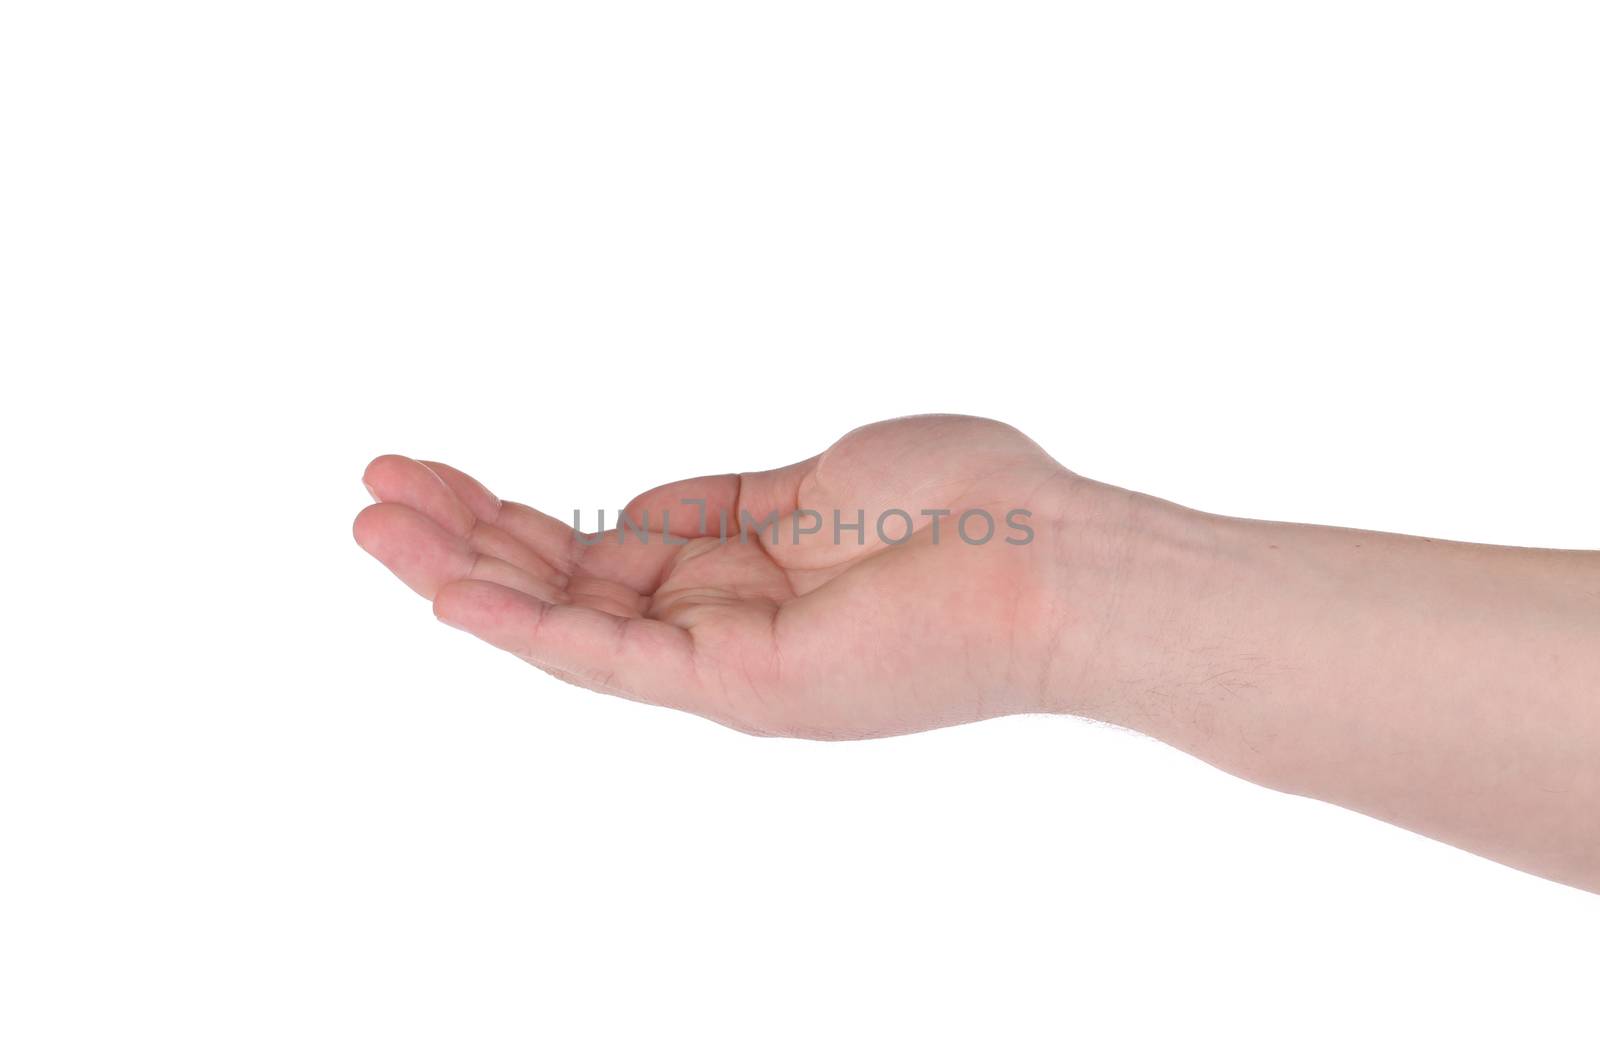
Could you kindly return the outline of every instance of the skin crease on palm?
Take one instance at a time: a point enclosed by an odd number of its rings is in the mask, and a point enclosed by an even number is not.
[[[645,492],[623,508],[629,520],[648,520],[650,536],[578,535],[559,519],[498,497],[454,467],[396,456],[374,459],[363,478],[375,501],[355,519],[356,541],[426,599],[439,618],[576,685],[691,712],[751,734],[840,740],[888,736],[1023,712],[1079,714],[1141,731],[1256,783],[1342,805],[1544,876],[1600,892],[1600,553],[1475,545],[1382,533],[1214,516],[1076,476],[1015,428],[983,418],[930,415],[874,423],[850,432],[814,458],[772,470],[690,478]],[[979,508],[997,522],[994,538],[975,544],[958,539],[956,519]],[[894,508],[916,520],[909,540],[891,519],[881,540],[874,522]],[[1018,510],[1033,539],[1018,543],[1004,520]],[[780,527],[738,526],[777,513]],[[864,529],[833,532],[833,514]]]

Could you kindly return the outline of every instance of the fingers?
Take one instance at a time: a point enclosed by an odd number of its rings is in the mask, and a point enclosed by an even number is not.
[[[816,462],[815,458],[773,470],[698,477],[659,486],[635,498],[625,510],[631,518],[638,520],[648,513],[651,524],[658,529],[670,518],[670,533],[683,537],[731,535],[739,532],[742,516],[747,515],[758,523],[769,514],[787,515],[796,511],[800,481],[812,472]]]
[[[741,514],[746,512],[758,522],[774,511],[783,516],[793,514],[799,506],[801,483],[815,472],[820,457],[813,457],[784,467],[758,472],[744,473],[741,477],[739,508]]]
[[[354,529],[356,541],[417,593],[431,600],[444,586],[462,579],[478,579],[492,582],[547,601],[566,602],[569,598],[559,585],[517,564],[473,546],[468,541],[445,530],[430,518],[406,504],[384,502],[366,507],[357,517]]]
[[[486,524],[466,527],[471,533],[464,537],[447,529],[430,516],[406,503],[385,501],[367,507],[357,517],[354,533],[358,544],[381,561],[413,590],[431,600],[446,583],[465,578],[489,580],[547,601],[560,603],[575,602],[622,617],[641,616],[649,599],[623,584],[589,576],[570,578],[503,531]],[[435,515],[450,516],[434,503]]]
[[[651,543],[641,544],[632,536],[620,541],[616,530],[606,532],[595,545],[586,549],[581,563],[585,572],[646,592],[656,591],[683,547],[666,543],[662,535],[668,533],[680,540],[699,538],[737,539],[746,515],[758,526],[771,512],[783,517],[795,511],[800,480],[811,472],[814,459],[770,471],[696,477],[659,486],[636,497],[623,510],[633,525],[648,529]]]
[[[362,481],[380,502],[408,506],[450,535],[467,540],[472,550],[501,559],[539,580],[555,587],[565,587],[570,554],[558,546],[551,555],[494,523],[502,515],[497,498],[475,480],[448,466],[431,466],[400,455],[385,455],[374,460],[368,467]]]
[[[435,462],[419,462],[400,459],[432,472],[478,520],[524,545],[556,570],[569,576],[581,570],[583,577],[574,579],[571,590],[610,612],[636,615],[642,610],[640,592],[653,591],[678,549],[659,540],[659,513],[652,511],[655,541],[642,544],[634,540],[623,545],[612,530],[591,544],[580,542],[572,526],[527,505],[499,499],[478,481],[453,467]],[[671,505],[679,510],[672,527],[676,535],[690,532],[678,522],[692,523],[696,517],[695,509],[682,507],[674,500]],[[411,493],[432,493],[414,474],[404,491]],[[514,558],[498,548],[494,554],[515,562]],[[453,515],[441,524],[455,524]],[[399,471],[398,464],[385,466]]]
[[[476,520],[475,515],[440,477],[420,462],[398,455],[384,455],[371,462],[364,473],[363,482],[376,499],[382,502],[396,502],[410,506],[448,532],[463,537],[472,531]]]
[[[643,538],[614,530],[581,541],[571,526],[526,505],[502,501],[477,480],[447,465],[386,454],[370,463],[363,480],[380,503],[407,507],[456,543],[450,544],[415,520],[400,514],[379,513],[362,525],[372,527],[373,552],[415,589],[430,597],[440,586],[470,574],[472,554],[494,558],[520,572],[511,587],[523,591],[565,590],[574,601],[625,617],[642,615],[689,538],[706,536],[731,537],[738,534],[745,512],[759,523],[775,512],[781,516],[795,511],[800,481],[814,469],[814,459],[771,471],[701,477],[661,486],[633,500],[625,512],[649,534]],[[678,543],[669,543],[662,531],[667,526]]]
[[[485,554],[476,554],[465,579],[485,581],[515,590],[547,603],[565,604],[577,598],[556,585],[538,578],[507,561]]]
[[[701,690],[694,673],[693,645],[686,630],[647,618],[621,618],[584,605],[553,605],[499,584],[470,579],[444,585],[433,601],[437,618],[540,666],[559,672],[587,687],[651,703],[705,713],[696,695]]]
[[[404,504],[384,502],[368,506],[355,518],[354,535],[358,544],[381,562],[417,593],[430,599],[448,582],[467,576],[472,564],[472,556],[463,540],[447,532],[426,516]]]
[[[445,483],[471,512],[483,521],[494,522],[502,504],[498,498],[477,480],[450,466],[438,462],[422,461],[423,465]]]
[[[528,506],[503,501],[471,477],[446,465],[387,455],[369,465],[364,481],[379,503],[364,508],[355,521],[355,539],[415,591],[432,600],[438,618],[586,687],[691,711],[738,726],[732,717],[706,706],[707,690],[697,678],[694,643],[685,629],[642,616],[662,578],[691,537],[718,533],[718,510],[729,514],[729,535],[738,533],[738,508],[746,504],[761,518],[773,510],[792,511],[800,478],[809,472],[809,462],[773,472],[690,480],[655,490],[633,502],[632,511],[650,510],[650,540],[622,539],[612,530],[598,542],[580,541],[571,527]],[[669,511],[675,543],[666,543],[661,528]],[[682,505],[683,499],[700,499],[706,503],[706,531],[697,505]]]
[[[468,510],[482,522],[491,524],[524,544],[551,563],[570,573],[581,553],[573,528],[552,517],[527,506],[513,502],[503,502],[478,481],[460,470],[438,462],[416,462],[435,474]]]

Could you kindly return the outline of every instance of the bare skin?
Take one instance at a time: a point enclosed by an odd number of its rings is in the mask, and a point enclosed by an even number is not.
[[[1213,516],[1080,478],[1010,426],[977,418],[925,415],[855,429],[817,457],[772,471],[691,478],[641,494],[624,511],[650,531],[578,536],[565,522],[495,496],[470,477],[445,465],[386,455],[369,465],[364,480],[377,501],[356,517],[356,540],[434,606],[436,616],[575,684],[695,713],[749,733],[827,739],[873,738],[1030,711],[1084,715],[1141,730],[1255,782],[1344,805],[1550,878],[1600,892],[1600,552],[1517,549]]]

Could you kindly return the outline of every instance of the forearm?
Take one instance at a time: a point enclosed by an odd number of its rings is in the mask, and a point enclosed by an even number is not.
[[[1371,532],[1222,518],[1099,487],[1110,504],[1096,510],[1102,532],[1122,531],[1126,542],[1101,573],[1111,587],[1078,667],[1053,673],[1059,707],[1138,729],[1257,783],[1340,804],[1548,877],[1600,891],[1600,553],[1492,547]]]

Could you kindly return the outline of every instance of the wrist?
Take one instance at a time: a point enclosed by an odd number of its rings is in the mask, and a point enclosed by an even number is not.
[[[1223,520],[1153,497],[1070,475],[1052,491],[1042,569],[1048,590],[1035,639],[1043,666],[1035,705],[1039,711],[1080,715],[1144,730],[1143,718],[1161,712],[1163,686],[1187,670],[1193,654],[1188,647],[1212,590],[1219,582]]]

